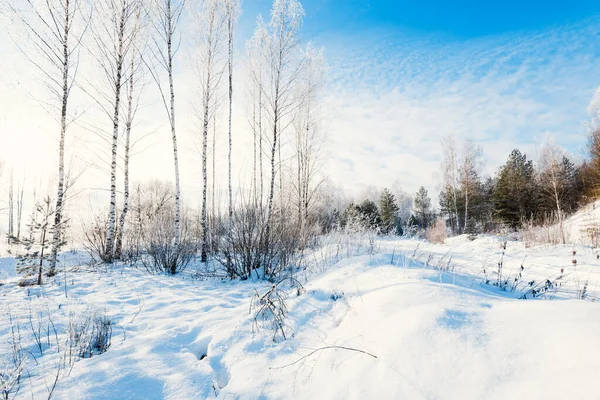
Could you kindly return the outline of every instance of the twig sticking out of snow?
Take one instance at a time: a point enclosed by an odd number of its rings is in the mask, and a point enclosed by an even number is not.
[[[369,356],[373,358],[378,359],[378,357],[370,352],[359,349],[342,346],[331,345],[333,346],[327,346],[319,348],[314,350],[308,354],[291,363],[282,366],[274,367],[270,367],[270,369],[282,369],[296,364],[302,361],[316,353],[321,351],[333,349],[337,349],[351,351],[361,353]]]

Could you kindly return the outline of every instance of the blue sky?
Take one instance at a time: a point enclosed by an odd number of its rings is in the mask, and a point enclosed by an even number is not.
[[[491,174],[502,164],[513,148],[519,148],[535,159],[543,141],[550,137],[577,157],[584,157],[586,135],[587,107],[600,79],[600,2],[587,0],[575,1],[484,1],[460,0],[451,2],[436,0],[409,1],[307,0],[302,3],[306,12],[303,38],[325,48],[329,66],[330,153],[328,170],[333,180],[359,192],[371,185],[388,186],[396,179],[410,192],[422,184],[435,191],[441,153],[440,138],[453,134],[457,139],[472,138],[483,145],[486,156],[485,172]],[[253,17],[259,12],[268,14],[270,0],[246,0],[243,28],[251,31]]]
[[[390,1],[376,0],[372,1],[352,0],[308,0],[302,2],[307,15],[305,27],[308,34],[313,35],[325,32],[343,32],[385,27],[423,35],[438,34],[459,39],[470,39],[483,36],[504,34],[512,32],[544,29],[573,23],[600,13],[600,3],[592,0],[561,1],[519,0],[492,1],[470,0],[449,1],[445,0],[395,0]],[[270,7],[270,0],[245,0],[245,15],[253,15],[260,11],[266,15]]]

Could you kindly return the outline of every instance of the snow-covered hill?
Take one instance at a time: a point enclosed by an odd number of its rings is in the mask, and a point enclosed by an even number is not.
[[[297,289],[281,286],[288,295],[287,340],[275,342],[269,325],[253,326],[254,313],[249,311],[253,294],[268,291],[270,283],[190,279],[190,274],[173,277],[153,276],[124,267],[106,271],[70,271],[66,277],[68,298],[64,296],[64,275],[41,288],[20,288],[11,279],[0,287],[0,356],[9,360],[11,331],[8,314],[20,325],[23,344],[31,358],[17,398],[46,398],[60,359],[56,343],[64,343],[62,333],[71,321],[99,310],[114,320],[112,344],[106,353],[78,360],[61,378],[52,397],[56,399],[291,399],[529,399],[600,398],[600,388],[596,383],[600,367],[600,304],[594,301],[600,268],[596,253],[586,247],[540,247],[527,249],[519,242],[509,242],[504,252],[501,239],[487,236],[470,242],[466,237],[453,238],[443,246],[408,240],[330,238],[309,258],[308,269],[295,276],[305,284],[306,292],[297,297]],[[518,300],[533,286],[562,274],[564,280],[536,300]],[[43,334],[48,323],[49,314],[58,333],[50,329],[50,345],[40,352],[31,333],[41,324]],[[504,260],[502,275],[510,281],[524,268],[513,293],[493,286],[500,260]],[[585,282],[588,296],[580,296]]]
[[[564,223],[565,230],[569,243],[592,245],[593,240],[590,236],[591,230],[600,232],[600,201],[596,201],[585,206],[576,213],[569,217]]]

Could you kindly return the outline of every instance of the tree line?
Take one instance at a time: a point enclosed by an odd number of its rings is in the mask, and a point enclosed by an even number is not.
[[[562,224],[566,216],[576,211],[586,200],[589,187],[586,177],[588,170],[586,164],[576,165],[566,152],[551,141],[543,144],[537,162],[518,149],[514,149],[509,155],[505,164],[501,166],[493,176],[482,177],[483,155],[481,147],[468,140],[464,142],[462,149],[458,152],[452,138],[447,138],[443,141],[444,155],[442,163],[443,181],[439,197],[440,214],[448,221],[449,228],[454,234],[467,233],[490,232],[505,227],[515,230],[520,228],[526,223],[540,224],[548,222]]]
[[[44,231],[33,236],[44,238],[43,243],[27,240],[28,247],[48,248],[40,263],[52,275],[56,273],[57,257],[67,234],[67,189],[74,183],[65,164],[67,151],[65,144],[75,125],[99,137],[111,156],[105,161],[108,174],[106,210],[85,223],[84,245],[98,262],[109,263],[137,258],[144,264],[153,263],[162,272],[177,273],[197,253],[204,264],[221,263],[230,277],[247,277],[260,266],[265,277],[273,277],[286,266],[295,252],[306,244],[317,228],[316,206],[322,196],[321,147],[324,140],[322,125],[321,100],[326,61],[321,49],[299,42],[305,11],[298,0],[274,0],[268,20],[258,16],[252,37],[247,41],[245,57],[236,60],[237,25],[242,9],[241,0],[202,0],[191,2],[180,0],[43,0],[11,3],[9,10],[32,46],[23,48],[24,55],[37,69],[51,95],[47,110],[59,121],[57,155],[58,162],[56,196],[47,196],[37,209],[47,211],[44,224],[34,223],[42,216],[32,215],[31,226],[42,227]],[[130,180],[133,147],[141,134],[136,125],[138,111],[147,97],[148,80],[159,93],[172,144],[173,185],[154,182],[139,184]],[[177,123],[179,81],[175,69],[183,63],[178,54],[183,43],[191,55],[197,93],[197,123],[195,135],[199,139],[201,158],[197,172],[202,188],[199,213],[189,208],[180,184],[180,130]],[[253,144],[251,184],[242,183],[238,192],[234,192],[233,171],[233,96],[246,97],[250,106],[245,115]],[[227,167],[225,171],[216,171],[216,127],[221,118],[226,119]],[[90,122],[82,121],[77,103],[72,96],[74,90],[92,100],[99,119]],[[215,199],[216,174],[227,174],[226,212],[222,212]],[[100,72],[94,79],[80,75],[81,63]],[[242,67],[245,73],[243,84],[236,88],[234,64]],[[27,241],[11,227],[8,240],[23,243]],[[185,22],[190,31],[181,32],[180,26]]]

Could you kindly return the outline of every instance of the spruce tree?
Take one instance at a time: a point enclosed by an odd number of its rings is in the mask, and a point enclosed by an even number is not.
[[[380,206],[381,228],[382,233],[386,234],[391,233],[397,233],[398,218],[398,214],[399,208],[396,202],[395,196],[386,188],[382,192],[380,199]]]
[[[537,206],[535,174],[532,161],[527,159],[526,155],[515,149],[511,153],[505,165],[501,168],[494,194],[494,199],[496,214],[505,224],[514,229],[520,227],[523,220],[529,219],[533,217]]]
[[[453,233],[458,233],[459,229],[458,222],[459,219],[457,209],[457,205],[455,208],[455,194],[456,190],[449,186],[446,186],[439,194],[439,201],[440,211],[442,215],[447,215],[448,219],[450,222],[450,228]]]
[[[372,201],[367,199],[357,206],[357,210],[359,214],[364,227],[370,230],[376,230],[380,229],[381,225],[381,216],[376,204]]]
[[[419,226],[423,229],[427,228],[429,225],[430,214],[431,200],[428,196],[428,192],[422,185],[417,192],[414,201],[414,207],[415,217]]]

